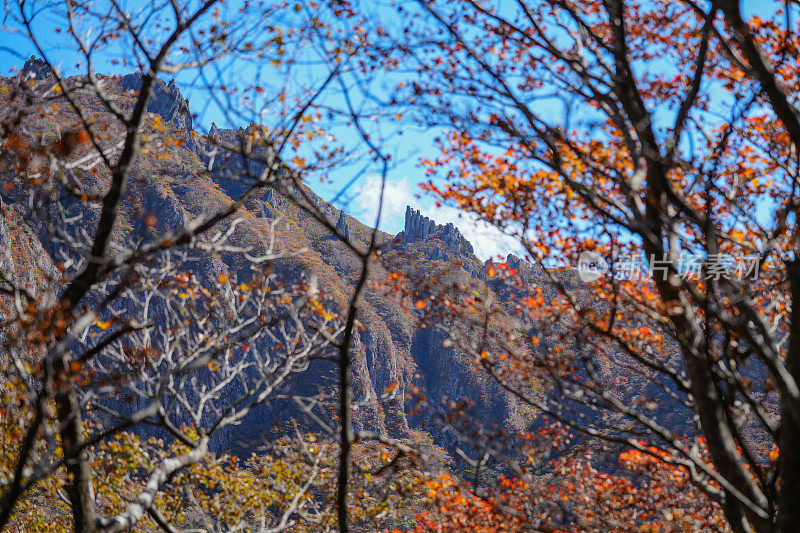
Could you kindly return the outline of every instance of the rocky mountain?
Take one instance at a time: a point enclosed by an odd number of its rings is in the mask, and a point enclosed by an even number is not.
[[[436,433],[434,416],[415,414],[414,390],[420,386],[431,406],[468,397],[482,417],[506,426],[521,427],[531,422],[533,414],[522,410],[512,396],[475,369],[468,356],[448,344],[446,335],[436,328],[420,326],[417,309],[408,306],[382,287],[391,269],[415,280],[436,274],[466,290],[496,293],[498,299],[506,298],[501,287],[486,282],[486,265],[474,256],[473,247],[452,224],[440,225],[408,206],[403,231],[396,236],[380,233],[384,262],[374,270],[359,317],[362,326],[352,342],[355,425],[393,436],[406,436],[413,427],[426,426],[438,441],[456,438]],[[218,146],[247,143],[254,125],[238,129],[223,129],[213,125],[207,137],[195,132],[189,103],[173,82],[158,81],[147,109],[171,137],[182,140],[166,147],[168,159],[145,153],[137,160],[122,202],[114,239],[119,242],[149,242],[200,216],[215,212],[241,196],[248,186],[238,178],[244,170],[256,175],[274,160],[268,147],[256,148],[257,157],[247,160]],[[262,189],[237,212],[229,244],[250,248],[253,256],[265,250],[273,234],[278,249],[294,252],[273,266],[287,279],[312,276],[341,311],[347,307],[361,264],[347,246],[301,206],[314,204],[341,236],[364,248],[372,229],[322,199],[302,183],[282,192],[270,187]],[[75,259],[75,250],[48,242],[48,221],[57,219],[56,204],[33,213],[25,207],[31,198],[30,184],[22,183],[10,168],[0,168],[0,264],[6,274],[53,300],[59,291],[59,271]],[[21,102],[12,89],[21,80],[32,87],[48,84],[49,71],[33,57],[15,78],[0,78],[0,114],[22,107],[19,130],[21,140],[29,151],[53,136],[67,138],[66,126],[76,119],[64,102],[44,109],[37,102]],[[246,280],[252,273],[238,254],[208,253],[187,262],[197,279],[210,280],[223,275]],[[214,444],[218,448],[228,448],[255,441],[275,422],[288,415],[277,406],[263,407],[250,415],[237,430]],[[119,77],[99,76],[104,89],[121,107],[130,106],[142,80],[138,73]],[[89,120],[109,123],[106,141],[112,144],[121,132],[89,89],[76,89],[74,95]],[[322,361],[291,385],[296,390],[310,390],[335,386],[335,368]],[[76,169],[75,179],[82,190],[103,191],[110,179],[102,171]],[[88,228],[97,223],[98,211],[84,203],[67,200],[59,206]],[[526,273],[527,282],[538,283],[533,267],[510,255],[508,262]]]
[[[32,56],[26,62],[20,72],[20,77],[24,80],[42,80],[51,76],[51,71],[47,64],[39,58]]]
[[[167,83],[159,79],[154,86],[153,93],[148,103],[147,111],[159,115],[164,120],[173,124],[179,129],[187,133],[187,139],[191,147],[193,143],[191,134],[192,130],[192,114],[189,108],[189,100],[184,98],[172,79]],[[138,93],[141,88],[142,83],[140,74],[130,74],[119,78],[118,85],[132,94]]]

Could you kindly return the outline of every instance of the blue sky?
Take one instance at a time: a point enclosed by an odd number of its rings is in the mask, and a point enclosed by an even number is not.
[[[419,182],[425,179],[424,173],[418,166],[419,157],[435,157],[437,151],[433,142],[440,131],[421,131],[408,124],[402,134],[394,134],[387,146],[393,157],[394,165],[389,173],[381,229],[394,234],[402,230],[405,207],[410,205],[441,224],[453,222],[475,247],[476,255],[484,260],[520,250],[518,243],[493,228],[465,217],[456,208],[445,206],[437,207],[431,198],[419,195]],[[334,175],[330,183],[310,182],[310,186],[321,196],[369,225],[374,223],[380,183],[376,168],[367,168],[361,175],[355,173],[354,167],[346,172]],[[75,73],[74,63],[79,59],[73,48],[67,45],[63,35],[57,35],[53,31],[57,19],[44,13],[36,22],[34,30],[46,55],[66,72]],[[38,54],[29,40],[11,27],[0,28],[0,74],[6,74],[21,66],[27,56]],[[179,78],[178,81],[194,112],[199,114],[196,124],[200,130],[207,130],[213,120],[220,126],[238,125],[226,120],[216,107],[206,105],[208,95],[192,88],[191,78]],[[111,64],[110,59],[123,55],[125,51],[110,49],[103,54],[95,69],[103,73],[127,73],[132,69]],[[777,5],[772,2],[750,1],[745,3],[745,12],[767,14]],[[256,74],[244,68],[237,71],[232,76],[246,86]],[[228,3],[228,8],[232,9],[236,2]]]
[[[447,206],[437,207],[430,197],[420,195],[419,182],[426,179],[418,164],[420,157],[433,157],[434,139],[442,132],[417,130],[412,124],[405,124],[401,134],[395,133],[387,146],[392,156],[393,164],[389,174],[381,226],[386,232],[397,233],[403,229],[405,208],[408,204],[441,224],[453,222],[473,244],[477,255],[482,259],[505,255],[511,251],[519,251],[519,245],[512,239],[484,223],[476,223],[462,215],[459,210]],[[367,169],[353,181],[355,166],[333,177],[331,183],[309,182],[310,186],[324,198],[368,225],[374,225],[380,185],[379,173],[375,167]],[[33,28],[46,56],[64,72],[71,74],[79,72],[75,65],[81,59],[64,35],[54,33],[53,28],[64,24],[55,16],[44,13],[36,20]],[[27,57],[40,54],[26,36],[7,26],[2,31],[0,43],[0,74],[8,74],[21,67]],[[192,78],[178,77],[178,82],[194,113],[199,114],[194,125],[199,130],[207,131],[213,121],[222,127],[236,125],[225,119],[216,107],[205,105],[209,95],[192,88]],[[123,55],[123,51],[110,49],[97,56],[94,69],[104,74],[122,74],[130,72],[131,68],[112,64],[111,59]],[[235,74],[242,80],[255,75],[245,68]],[[358,141],[351,133],[344,133],[352,137],[352,145]]]

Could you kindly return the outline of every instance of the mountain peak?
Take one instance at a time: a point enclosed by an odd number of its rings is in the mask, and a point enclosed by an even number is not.
[[[339,217],[336,225],[336,229],[347,239],[350,240],[350,230],[348,222],[345,215],[344,211],[340,211]]]
[[[437,238],[443,240],[448,247],[452,249],[470,256],[475,252],[470,242],[466,240],[457,228],[451,222],[444,225],[438,225],[431,219],[421,214],[420,211],[407,206],[405,214],[405,224],[403,232],[399,235],[406,241],[411,242],[424,240],[430,237]]]
[[[44,61],[32,55],[24,64],[20,72],[23,78],[27,80],[32,79],[41,80],[51,76],[51,70],[48,64]]]
[[[184,98],[180,90],[172,79],[168,83],[159,78],[156,78],[152,93],[147,106],[147,111],[161,116],[164,121],[176,123],[190,134],[192,130],[192,117],[188,100]],[[120,87],[129,91],[138,92],[142,86],[142,74],[137,72],[123,76],[119,81]]]
[[[408,205],[405,214],[405,223],[403,232],[405,240],[409,241],[420,240],[426,236],[433,233],[437,226],[431,219],[421,214],[421,212],[413,209]]]

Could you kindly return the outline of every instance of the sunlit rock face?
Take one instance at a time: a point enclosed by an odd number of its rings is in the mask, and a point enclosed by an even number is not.
[[[426,239],[428,237],[435,237],[443,241],[447,247],[459,254],[464,255],[472,255],[474,251],[472,244],[466,240],[457,228],[451,223],[444,225],[438,225],[434,221],[408,206],[405,215],[405,223],[404,230],[397,236],[407,241],[417,241]]]

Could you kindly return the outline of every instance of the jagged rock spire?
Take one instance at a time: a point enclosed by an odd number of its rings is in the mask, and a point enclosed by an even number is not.
[[[544,272],[538,264],[529,260],[522,258],[512,253],[509,253],[506,258],[508,269],[516,271],[516,272],[525,283],[532,283],[542,279],[545,274]],[[494,264],[494,260],[491,258],[485,262],[485,265],[489,265]]]
[[[419,240],[432,233],[436,228],[436,224],[429,218],[424,216],[418,211],[413,209],[409,206],[407,206],[405,214],[404,239],[410,241]]]
[[[47,63],[40,59],[32,55],[25,63],[20,72],[20,75],[26,80],[32,80],[30,79],[41,80],[51,76],[51,70]]]
[[[519,257],[513,254],[508,254],[506,259],[507,265],[508,263],[509,268],[519,271],[523,265],[523,260]]]
[[[336,227],[340,234],[344,235],[346,239],[350,240],[350,233],[349,224],[344,213],[344,211],[340,211],[339,217],[337,222]]]
[[[147,112],[159,114],[163,120],[175,123],[189,133],[192,129],[192,118],[188,100],[183,97],[178,87],[172,79],[168,84],[160,79],[156,79],[150,99],[147,106]],[[139,72],[123,76],[118,82],[121,87],[129,91],[138,92],[142,85],[142,76]]]
[[[410,242],[414,241],[423,240],[430,236],[443,240],[448,247],[454,250],[471,255],[475,252],[470,242],[466,240],[457,228],[451,223],[444,225],[438,225],[431,219],[423,215],[419,211],[407,206],[405,217],[405,224],[403,232],[399,235],[405,240]]]

